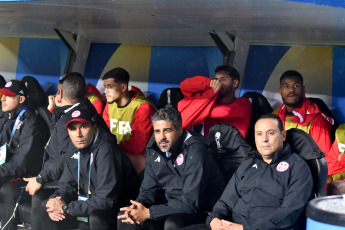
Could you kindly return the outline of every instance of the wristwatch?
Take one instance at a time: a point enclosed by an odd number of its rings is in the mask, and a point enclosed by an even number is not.
[[[36,182],[40,184],[42,184],[42,178],[39,174],[36,178]]]
[[[66,215],[68,211],[68,207],[65,203],[62,207],[63,213],[65,215]]]

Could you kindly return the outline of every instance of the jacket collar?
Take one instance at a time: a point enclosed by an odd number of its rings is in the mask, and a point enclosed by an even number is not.
[[[183,133],[173,147],[170,149],[171,157],[172,158],[176,157],[177,155],[181,153],[183,148],[184,148],[184,143],[192,136],[187,130],[183,129]],[[147,149],[154,149],[157,153],[158,151],[161,155],[165,156],[165,153],[161,151],[157,145],[153,134],[147,146]]]
[[[290,144],[284,143],[284,145],[282,149],[274,154],[274,156],[270,164],[276,164],[282,161],[283,160],[287,159],[292,153],[291,149],[289,145]],[[262,161],[263,161],[263,159],[259,152],[257,151],[255,151],[254,157]]]
[[[15,120],[19,114],[26,106],[27,105],[22,105],[18,110],[10,112],[9,114],[8,112],[8,119],[11,120]]]

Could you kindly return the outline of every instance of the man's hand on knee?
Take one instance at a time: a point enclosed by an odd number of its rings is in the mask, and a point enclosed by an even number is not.
[[[37,191],[41,189],[42,185],[36,182],[36,177],[33,177],[29,178],[23,178],[24,181],[28,182],[27,186],[26,184],[26,190],[29,194],[33,196]]]

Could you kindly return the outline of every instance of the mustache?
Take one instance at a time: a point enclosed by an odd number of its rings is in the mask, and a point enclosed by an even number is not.
[[[288,97],[291,96],[298,96],[298,95],[294,93],[291,93],[287,95]]]
[[[164,139],[160,141],[159,140],[159,144],[164,143],[169,143],[169,141],[165,139]]]

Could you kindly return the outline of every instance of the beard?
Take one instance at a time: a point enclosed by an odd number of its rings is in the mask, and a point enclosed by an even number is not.
[[[172,146],[169,141],[165,139],[164,139],[160,141],[159,140],[158,147],[162,152],[168,152],[171,148]],[[161,142],[162,143],[169,144],[171,145],[169,145],[166,147],[160,147]]]
[[[283,102],[288,106],[295,108],[299,107],[303,102],[304,98],[303,96],[300,96],[298,100],[296,102],[292,103],[290,103],[283,99]]]
[[[218,98],[222,98],[226,97],[226,96],[231,94],[233,89],[231,84],[231,87],[228,88],[222,91],[221,90],[219,91]]]

